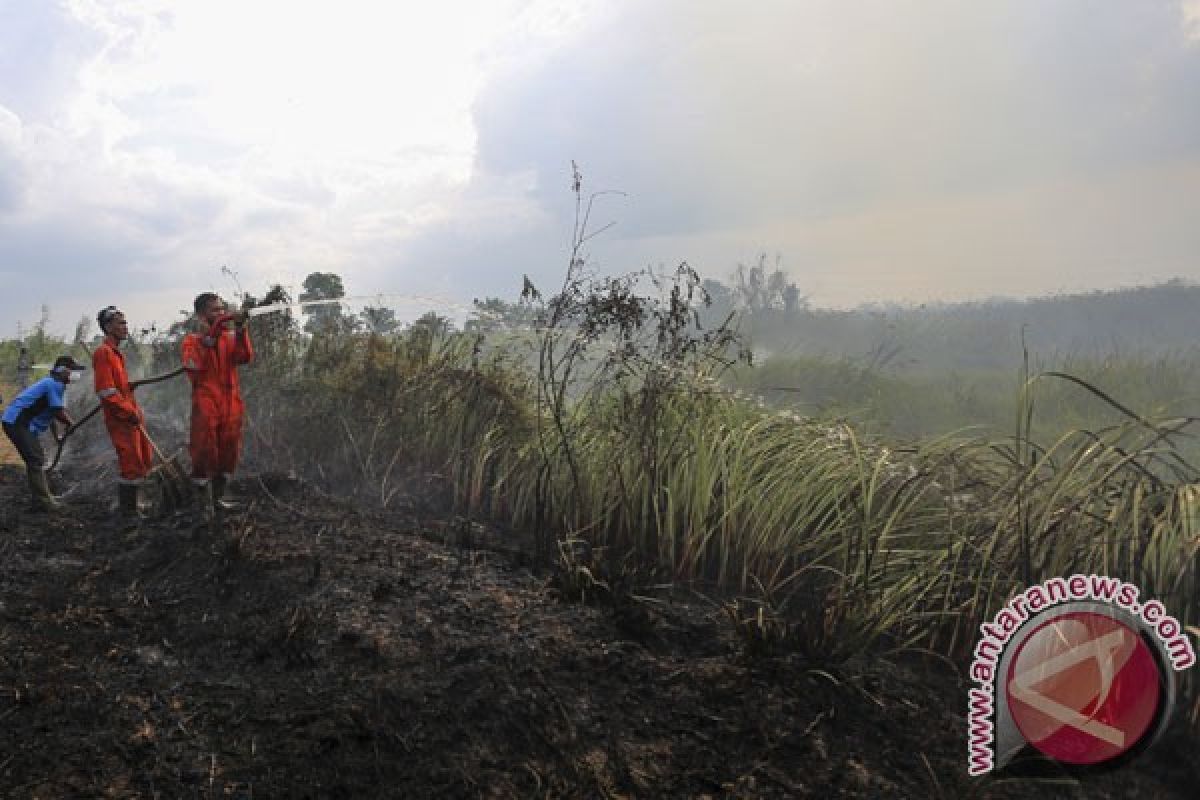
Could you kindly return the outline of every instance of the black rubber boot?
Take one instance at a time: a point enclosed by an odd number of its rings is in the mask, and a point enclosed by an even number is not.
[[[237,505],[224,499],[228,485],[228,480],[226,476],[221,475],[213,478],[211,482],[212,490],[212,505],[215,513],[220,513],[234,510]]]
[[[143,516],[138,506],[139,486],[136,484],[118,483],[118,513],[120,525],[122,532],[132,532],[137,530],[141,524]]]
[[[50,512],[61,508],[60,504],[50,491],[45,471],[39,468],[27,467],[27,477],[31,492],[32,500],[31,508],[35,511],[42,512]]]
[[[213,486],[211,480],[203,483],[194,483],[195,497],[195,502],[201,514],[203,520],[207,522],[211,522],[214,515]]]

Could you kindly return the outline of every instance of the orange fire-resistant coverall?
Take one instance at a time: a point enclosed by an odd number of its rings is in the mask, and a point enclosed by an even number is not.
[[[244,406],[240,393],[237,367],[252,362],[254,354],[248,332],[244,327],[235,331],[224,331],[224,320],[218,320],[206,334],[189,334],[184,338],[182,346],[182,363],[192,384],[192,410],[190,443],[189,447],[193,480],[204,481],[220,475],[230,475],[235,471],[241,451]]]
[[[143,415],[133,395],[127,375],[124,356],[118,348],[118,341],[108,336],[95,352],[92,361],[95,391],[102,403],[105,423],[118,458],[121,483],[139,483],[149,473],[152,463],[152,447],[142,427]]]

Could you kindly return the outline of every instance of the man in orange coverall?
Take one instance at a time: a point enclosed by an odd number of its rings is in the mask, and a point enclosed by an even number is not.
[[[139,488],[152,466],[152,447],[143,427],[144,415],[133,395],[127,375],[124,356],[120,350],[120,344],[129,337],[128,324],[124,314],[114,306],[109,306],[98,312],[97,321],[105,336],[104,341],[94,352],[92,361],[95,391],[102,404],[105,423],[118,459],[119,472],[118,489],[118,509],[125,531],[131,531],[138,527],[141,517],[138,506]]]
[[[203,326],[203,332],[185,335],[182,346],[182,361],[192,386],[192,412],[189,450],[192,464],[192,479],[197,488],[205,517],[229,507],[222,500],[230,476],[236,469],[241,449],[244,406],[240,393],[237,367],[252,362],[254,355],[243,313],[229,314],[218,294],[205,292],[196,297],[194,304],[196,316]],[[236,327],[232,332],[226,328],[231,320]]]

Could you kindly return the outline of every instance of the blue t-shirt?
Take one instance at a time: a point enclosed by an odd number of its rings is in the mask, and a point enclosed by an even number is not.
[[[36,435],[46,431],[57,412],[64,408],[65,400],[65,384],[49,376],[36,382],[19,393],[6,408],[2,418],[3,422],[27,428]]]

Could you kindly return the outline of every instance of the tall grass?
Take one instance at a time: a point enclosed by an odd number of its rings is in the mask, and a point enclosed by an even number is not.
[[[1017,434],[1009,437],[946,436],[903,447],[846,422],[832,422],[770,408],[724,388],[710,373],[694,372],[664,388],[642,384],[585,395],[567,406],[562,426],[539,421],[536,381],[525,360],[467,335],[344,338],[310,345],[290,387],[249,386],[252,409],[277,392],[288,401],[268,403],[274,424],[287,427],[292,468],[386,506],[413,476],[421,475],[458,510],[531,530],[540,524],[554,541],[573,541],[572,558],[596,580],[611,585],[632,569],[643,582],[688,584],[741,599],[744,618],[820,659],[835,660],[870,649],[924,648],[962,659],[973,647],[977,629],[1014,591],[1051,576],[1094,571],[1135,582],[1188,625],[1200,621],[1197,551],[1200,545],[1200,478],[1177,447],[1192,421],[1135,419],[1097,431],[1078,429],[1043,442],[1035,433],[1040,401],[1067,388],[1069,381],[1051,376],[1032,377],[1022,388]]]
[[[692,332],[688,271],[662,304],[641,304],[630,281],[608,281],[599,288],[571,282],[551,304],[561,321],[524,335],[469,335],[424,328],[387,336],[349,333],[306,335],[276,320],[269,336],[258,336],[259,361],[242,375],[250,410],[248,457],[260,467],[292,470],[372,506],[391,507],[405,494],[432,494],[460,513],[536,532],[541,554],[557,554],[598,587],[683,584],[730,598],[733,618],[750,637],[796,647],[815,660],[835,662],[861,652],[918,648],[963,660],[974,646],[979,625],[1016,591],[1049,577],[1094,571],[1136,583],[1186,625],[1200,626],[1200,478],[1193,458],[1195,421],[1180,414],[1200,390],[1200,362],[1162,359],[1068,360],[1053,370],[1027,362],[1021,373],[914,379],[852,365],[799,359],[770,361],[756,373],[738,373],[734,385],[776,389],[772,406],[730,387],[722,374],[733,342],[719,334]],[[908,444],[872,421],[910,414],[927,433]],[[804,392],[848,419],[777,406],[780,401]],[[979,422],[988,432],[950,430]],[[156,354],[173,362],[171,348]]]

